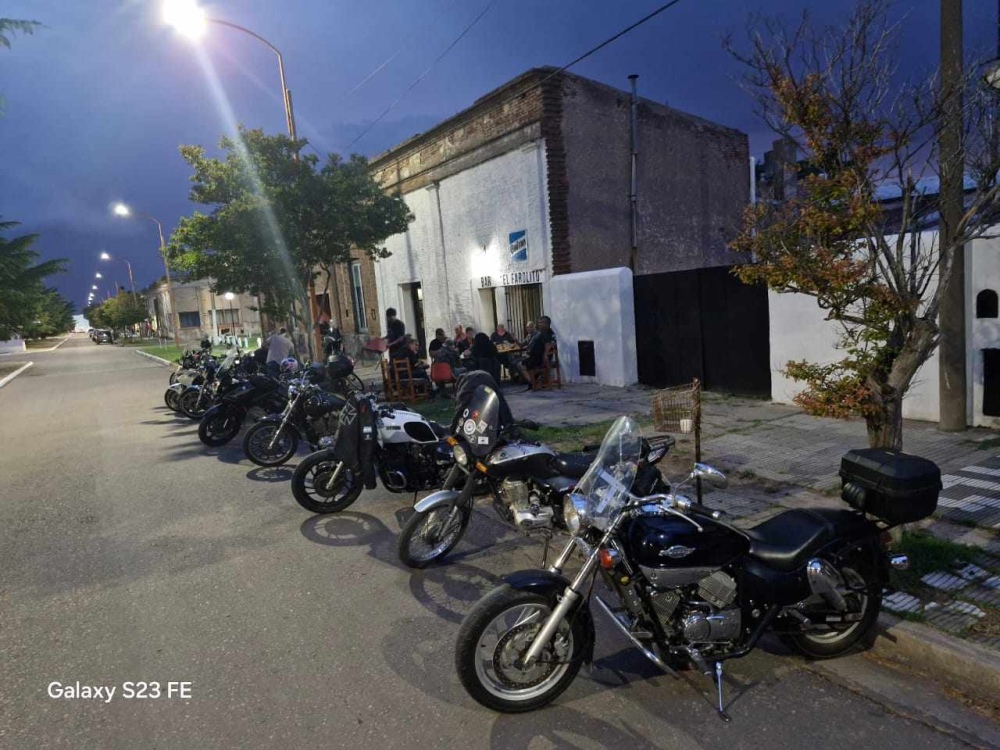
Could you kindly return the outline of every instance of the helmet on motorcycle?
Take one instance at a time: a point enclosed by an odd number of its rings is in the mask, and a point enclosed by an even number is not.
[[[279,367],[281,373],[291,374],[297,372],[299,367],[299,363],[294,357],[289,357],[282,360]]]

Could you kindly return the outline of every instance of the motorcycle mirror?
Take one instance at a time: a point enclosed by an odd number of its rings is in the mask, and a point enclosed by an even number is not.
[[[714,487],[722,489],[728,487],[728,479],[722,472],[706,464],[696,463],[691,474],[691,479],[702,479]]]

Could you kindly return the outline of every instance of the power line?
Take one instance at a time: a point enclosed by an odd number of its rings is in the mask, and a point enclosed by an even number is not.
[[[415,87],[430,73],[434,66],[450,52],[493,6],[496,0],[490,0],[486,7],[474,18],[442,53],[431,63],[429,67],[408,86],[372,123],[347,146],[348,151],[375,126]]]

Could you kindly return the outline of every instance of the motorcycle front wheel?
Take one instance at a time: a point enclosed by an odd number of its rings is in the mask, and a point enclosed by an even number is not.
[[[344,467],[337,471],[341,463],[332,457],[325,451],[319,451],[306,457],[296,468],[291,480],[291,486],[294,497],[301,507],[313,513],[325,514],[343,511],[358,498],[363,488],[363,484],[360,479],[351,469]]]
[[[271,467],[283,464],[292,458],[297,450],[299,441],[298,437],[290,430],[284,430],[275,440],[275,435],[280,426],[280,422],[268,421],[264,421],[254,424],[247,432],[243,441],[243,448],[248,460],[262,467]]]
[[[179,395],[175,389],[166,389],[164,396],[164,401],[166,406],[175,412],[179,412],[180,410],[178,402],[180,394]]]
[[[554,700],[570,685],[580,668],[587,645],[587,636],[581,618],[574,618],[573,622],[562,621],[552,639],[535,664],[526,668],[521,663],[534,638],[551,612],[554,602],[545,596],[515,589],[504,583],[482,598],[465,618],[459,632],[456,647],[456,666],[461,683],[472,698],[488,708],[507,713],[519,713],[538,709]]]
[[[440,506],[429,511],[416,511],[407,521],[403,527],[398,542],[397,550],[401,562],[412,568],[423,568],[445,556],[454,548],[464,535],[471,516],[471,510],[467,505]]]
[[[211,404],[211,399],[208,395],[203,394],[201,390],[186,390],[181,395],[178,401],[179,410],[186,416],[194,420],[200,420],[203,415],[207,412]]]
[[[231,441],[239,432],[243,424],[243,417],[233,409],[222,408],[216,411],[211,409],[202,417],[198,430],[199,438],[207,447],[219,447]]]

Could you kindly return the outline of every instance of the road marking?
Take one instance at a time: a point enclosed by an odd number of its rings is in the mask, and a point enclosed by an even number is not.
[[[0,389],[24,371],[33,365],[33,362],[27,362],[26,364],[0,380]]]

